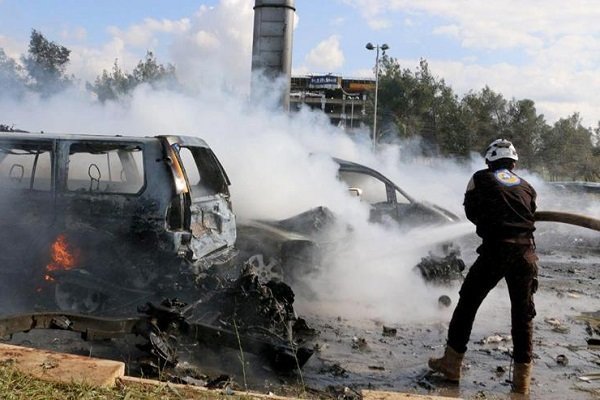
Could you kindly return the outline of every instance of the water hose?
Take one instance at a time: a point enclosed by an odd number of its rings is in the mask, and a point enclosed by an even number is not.
[[[597,219],[577,214],[553,211],[537,211],[534,215],[535,220],[537,221],[558,222],[582,227],[598,231],[600,231],[600,219]]]

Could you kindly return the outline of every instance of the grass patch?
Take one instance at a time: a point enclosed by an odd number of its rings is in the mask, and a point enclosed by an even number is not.
[[[67,384],[48,382],[34,378],[17,370],[12,363],[6,362],[0,364],[0,397],[4,400],[80,400],[126,400],[159,399],[163,400],[188,399],[251,399],[253,396],[226,395],[216,391],[196,391],[192,393],[186,389],[184,394],[180,389],[167,384],[152,386],[144,386],[140,385],[117,387],[111,389],[94,387],[82,384]]]

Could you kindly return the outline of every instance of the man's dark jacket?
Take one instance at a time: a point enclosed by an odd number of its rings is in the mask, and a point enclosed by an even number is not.
[[[534,213],[536,209],[536,193],[531,185],[508,169],[498,169],[494,171],[490,169],[476,171],[469,183],[465,196],[464,205],[467,218],[476,225],[476,232],[485,242],[500,241],[528,241],[533,238],[534,224]]]

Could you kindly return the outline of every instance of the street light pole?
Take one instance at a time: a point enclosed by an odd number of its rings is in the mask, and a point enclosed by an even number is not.
[[[389,49],[389,46],[387,44],[379,45],[380,44],[374,45],[370,42],[365,45],[368,50],[376,50],[375,76],[375,91],[374,108],[373,131],[373,147],[375,148],[377,144],[377,118],[378,96],[378,91],[379,69],[379,54],[380,48],[382,51],[382,55],[385,54],[385,50]]]

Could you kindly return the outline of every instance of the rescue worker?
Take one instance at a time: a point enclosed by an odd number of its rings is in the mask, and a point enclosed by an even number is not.
[[[519,157],[511,141],[499,139],[491,143],[486,151],[485,158],[488,168],[477,172],[472,176],[465,193],[464,205],[467,218],[476,225],[476,232],[483,240],[477,251],[479,256],[469,271],[459,292],[460,298],[450,322],[446,348],[443,357],[430,359],[428,364],[431,369],[442,374],[449,380],[459,382],[461,374],[461,366],[477,310],[486,296],[503,277],[506,281],[511,302],[511,313],[514,367],[512,392],[529,394],[532,353],[532,321],[535,315],[533,295],[537,289],[537,260],[533,236],[536,205],[536,193],[532,186],[512,171]]]

